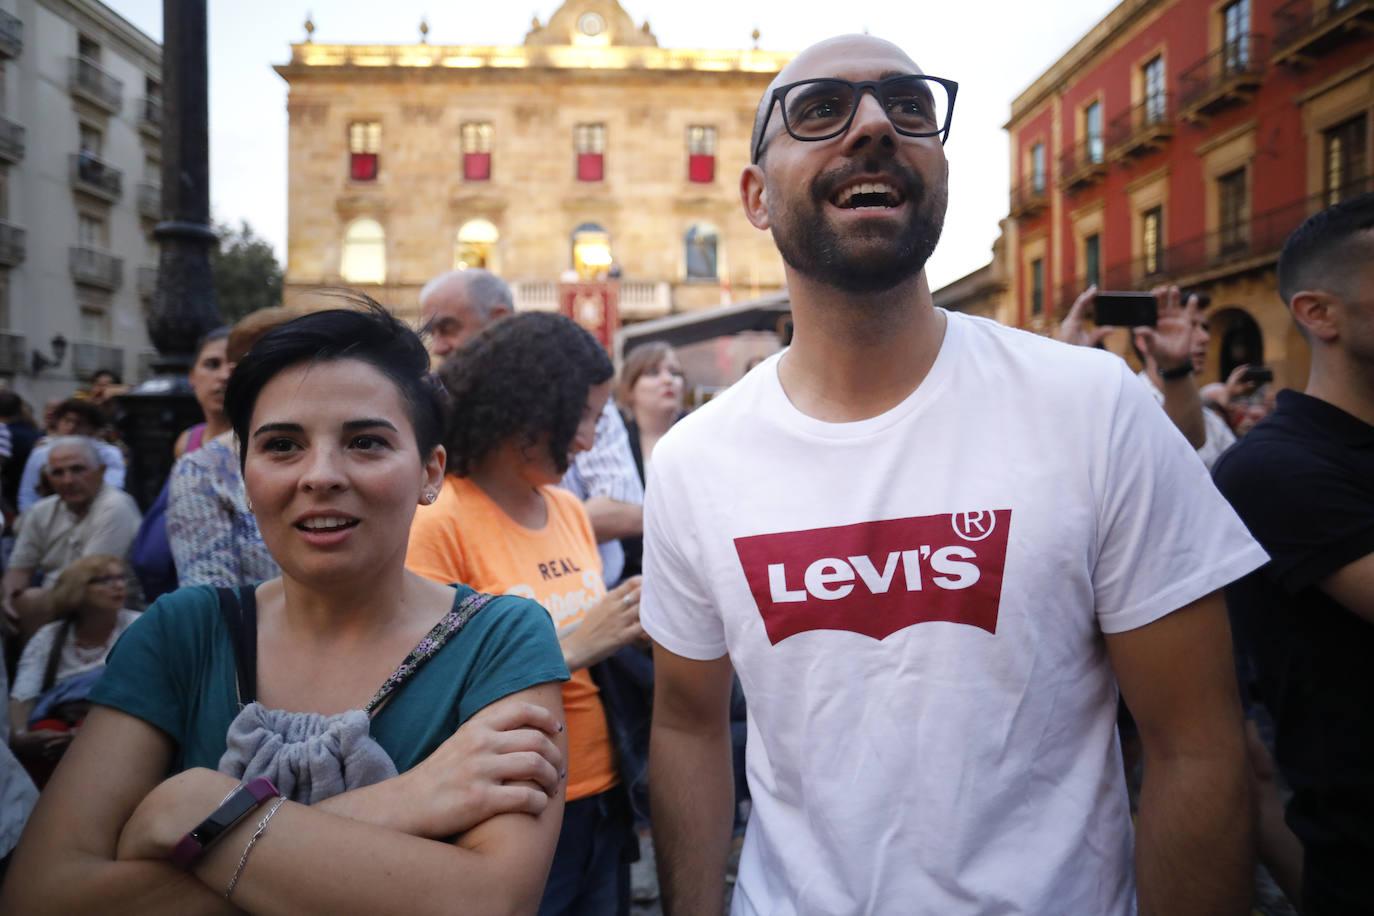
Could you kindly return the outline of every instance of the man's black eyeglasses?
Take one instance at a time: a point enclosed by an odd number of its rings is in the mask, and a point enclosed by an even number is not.
[[[926,75],[904,74],[881,79],[855,82],[838,78],[822,78],[801,81],[778,87],[773,91],[751,160],[756,164],[766,143],[766,129],[775,103],[781,108],[785,128],[792,137],[801,141],[821,141],[840,135],[850,127],[863,92],[871,89],[897,133],[913,137],[940,136],[942,144],[947,141],[958,84],[954,81]]]

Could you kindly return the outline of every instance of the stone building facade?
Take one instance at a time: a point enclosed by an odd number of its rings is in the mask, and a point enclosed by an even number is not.
[[[1125,0],[1014,101],[1008,126],[1011,149],[1010,217],[1007,222],[1008,323],[1049,331],[1083,288],[1094,282],[1107,289],[1141,289],[1167,282],[1210,293],[1211,354],[1204,381],[1220,381],[1239,363],[1268,363],[1280,385],[1303,387],[1309,355],[1276,291],[1276,258],[1284,239],[1311,213],[1374,185],[1374,0]],[[1125,332],[1114,335],[1114,349],[1126,350]]]
[[[660,47],[647,22],[637,25],[615,0],[569,0],[545,24],[536,20],[520,46],[481,46],[428,44],[375,45],[294,44],[290,62],[275,68],[289,84],[289,190],[286,301],[311,301],[310,291],[322,286],[355,287],[411,315],[424,282],[459,265],[484,265],[512,283],[520,309],[556,309],[559,279],[619,277],[621,319],[635,321],[775,292],[783,284],[782,265],[769,237],[748,225],[739,203],[738,176],[748,160],[748,143],[758,97],[790,55],[756,50],[680,50]]]
[[[149,346],[144,311],[155,284],[157,254],[149,233],[160,212],[161,48],[157,43],[96,0],[5,0],[0,5],[0,378],[37,408],[48,398],[69,395],[101,368],[113,369],[129,383],[144,373]]]

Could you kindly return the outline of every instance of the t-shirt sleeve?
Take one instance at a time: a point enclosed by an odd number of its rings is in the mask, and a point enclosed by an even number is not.
[[[1225,458],[1216,468],[1216,483],[1272,557],[1269,573],[1290,595],[1313,585],[1374,550],[1374,516],[1368,504],[1369,481],[1320,457],[1297,442],[1253,439]]]
[[[469,625],[481,623],[480,639],[469,675],[469,683],[459,701],[459,725],[486,706],[506,696],[539,684],[569,680],[569,675],[550,614],[533,600],[512,596],[499,596],[480,611]]]
[[[458,530],[458,503],[446,486],[434,504],[420,507],[417,511],[411,525],[406,557],[406,568],[427,579],[444,584],[468,581],[469,577]]]
[[[719,658],[727,652],[723,622],[720,613],[710,600],[714,590],[699,576],[703,566],[687,503],[685,476],[678,472],[682,457],[681,451],[671,451],[674,443],[665,440],[656,448],[646,495],[644,523],[643,583],[639,619],[648,635],[670,652],[692,659],[707,660]]]
[[[54,641],[61,625],[58,621],[44,625],[38,630],[25,646],[16,668],[10,698],[20,702],[37,698],[41,693],[42,681],[49,655]]]
[[[205,661],[203,650],[210,641],[209,615],[218,613],[217,594],[206,586],[179,590],[161,597],[126,629],[107,656],[105,672],[89,695],[92,702],[121,710],[153,725],[166,733],[180,746],[186,742],[187,705],[195,696],[194,673]]]
[[[632,454],[624,422],[615,406],[608,402],[597,422],[593,448],[580,454],[573,460],[584,490],[583,499],[606,498],[637,505],[643,502],[644,492]]]
[[[1262,565],[1267,557],[1212,482],[1203,463],[1146,390],[1122,364],[1116,408],[1111,414],[1104,470],[1098,483],[1099,527],[1092,578],[1099,627],[1108,634],[1141,627],[1208,594]]]

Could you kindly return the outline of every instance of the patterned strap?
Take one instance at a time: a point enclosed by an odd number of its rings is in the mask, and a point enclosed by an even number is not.
[[[396,670],[383,684],[363,710],[370,716],[374,715],[383,703],[441,649],[444,644],[461,630],[475,614],[490,602],[495,596],[474,591],[452,608],[429,632],[407,656]]]

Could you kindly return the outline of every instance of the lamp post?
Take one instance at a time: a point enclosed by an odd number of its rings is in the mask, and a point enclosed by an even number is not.
[[[172,449],[178,432],[202,418],[186,377],[193,361],[196,340],[221,323],[214,296],[210,252],[217,239],[209,223],[207,0],[163,0],[163,40],[162,217],[153,232],[161,248],[156,289],[147,320],[148,334],[158,354],[151,364],[155,375],[118,400],[124,414],[120,432],[131,451],[127,488],[144,510],[156,499],[173,462]]]

